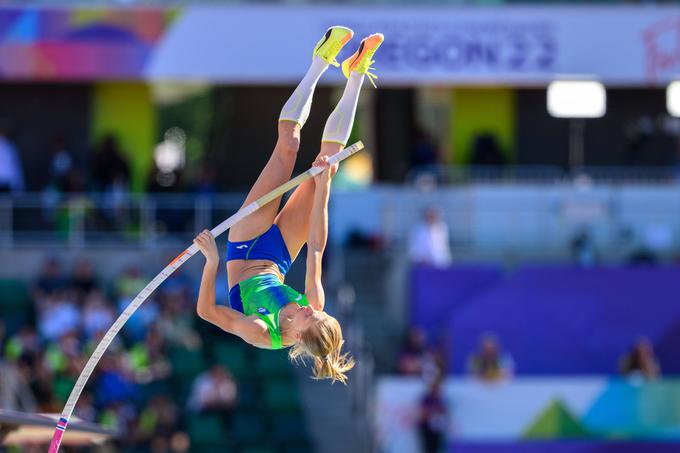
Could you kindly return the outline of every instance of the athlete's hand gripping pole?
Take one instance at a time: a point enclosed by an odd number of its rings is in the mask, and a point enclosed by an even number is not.
[[[104,336],[85,365],[72,390],[56,427],[49,449],[49,453],[57,453],[72,413],[79,397],[95,367],[117,334],[127,321],[156,288],[198,251],[197,246],[193,244],[181,253],[164,268],[135,298],[119,316]],[[324,169],[320,167],[313,167],[255,201],[246,206],[211,230],[212,236],[217,237],[247,216],[273,200],[299,185],[306,180],[320,173]],[[363,143],[359,141],[329,158],[330,165],[341,161],[363,149]]]

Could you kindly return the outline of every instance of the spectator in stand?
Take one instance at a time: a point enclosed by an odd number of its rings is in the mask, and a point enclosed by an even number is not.
[[[185,270],[185,268],[179,268],[169,277],[159,289],[159,294],[168,297],[175,298],[181,301],[184,309],[185,309],[193,313],[194,307],[195,290],[197,286],[194,281]],[[167,262],[169,262],[176,256],[167,256]]]
[[[114,429],[119,432],[119,438],[127,445],[133,444],[134,440],[131,435],[134,431],[137,418],[137,411],[134,405],[124,400],[115,400],[104,405],[100,415],[99,422],[102,426]],[[114,451],[119,451],[119,448]]]
[[[4,347],[4,355],[7,360],[14,361],[18,360],[21,356],[35,356],[41,349],[39,339],[34,329],[30,326],[23,326],[18,333],[6,340]]]
[[[94,270],[91,262],[85,259],[79,259],[74,265],[70,282],[70,286],[78,293],[78,297],[81,302],[93,291],[97,290],[99,286],[98,281],[94,273]]]
[[[49,257],[44,263],[36,280],[33,285],[33,298],[40,298],[53,293],[58,290],[64,289],[67,285],[67,279],[63,276],[60,263],[58,259],[54,257]]]
[[[410,159],[411,170],[414,172],[416,177],[420,174],[426,173],[437,176],[438,172],[436,166],[439,160],[438,146],[431,134],[422,127],[416,127],[414,137],[413,146],[411,150]]]
[[[38,331],[41,338],[50,341],[55,341],[62,337],[66,333],[76,330],[80,326],[81,320],[81,314],[76,305],[74,296],[72,291],[61,290],[36,300],[38,311]]]
[[[96,408],[94,404],[94,397],[91,392],[85,391],[80,396],[74,409],[74,414],[79,418],[85,421],[89,422],[96,423],[97,419],[97,412]]]
[[[443,374],[440,373],[429,385],[426,393],[420,401],[420,411],[418,425],[422,445],[424,453],[437,453],[441,451],[445,441],[446,433],[448,422],[448,412],[446,404],[441,391],[443,380]]]
[[[39,353],[34,356],[24,356],[24,358],[31,366],[32,370],[31,377],[28,383],[37,402],[40,412],[58,412],[64,407],[59,407],[55,400],[54,381],[54,375],[48,366],[48,362],[43,353]]]
[[[506,161],[505,157],[499,145],[497,137],[494,134],[486,132],[478,135],[473,139],[472,156],[472,164],[479,166],[491,166],[498,167],[504,165]]]
[[[168,444],[172,436],[179,431],[179,411],[176,404],[164,396],[155,396],[140,413],[134,435],[137,444],[144,447],[146,451],[154,451],[165,452],[169,451]]]
[[[86,339],[90,339],[95,337],[97,333],[103,330],[107,330],[114,323],[115,313],[112,307],[102,293],[98,291],[92,291],[87,296],[84,302],[82,311],[83,315],[83,327]]]
[[[157,301],[152,298],[144,303],[137,311],[133,317],[127,322],[123,331],[125,336],[132,342],[136,342],[143,341],[146,336],[146,331],[148,326],[157,321],[160,311]],[[119,312],[122,312],[132,301],[147,283],[138,267],[132,266],[126,270],[125,274],[119,279],[117,289],[119,298],[117,303]]]
[[[52,138],[50,148],[51,160],[49,170],[49,176],[48,187],[62,193],[67,190],[69,175],[74,168],[74,160],[71,153],[68,149],[65,137],[62,133],[58,133]]]
[[[99,189],[107,192],[119,185],[124,187],[126,192],[130,181],[130,169],[128,164],[124,158],[116,138],[112,133],[103,138],[94,154],[92,171],[95,183]]]
[[[201,339],[197,332],[193,329],[194,320],[193,311],[188,311],[185,307],[185,301],[180,294],[175,293],[167,294],[162,294],[162,298],[160,302],[160,313],[157,325],[163,336],[170,346],[180,346],[189,350],[195,350],[201,347]]]
[[[404,345],[398,356],[397,371],[403,375],[421,377],[426,383],[430,383],[437,379],[444,371],[443,355],[436,350],[427,345],[426,336],[423,330],[416,327],[413,327],[408,331]]]
[[[237,393],[237,386],[233,378],[227,369],[220,365],[213,365],[211,369],[199,375],[194,382],[189,400],[189,408],[196,412],[216,411],[221,412],[230,412],[236,403]]]
[[[498,381],[510,378],[513,374],[514,370],[514,363],[512,357],[506,353],[502,353],[497,337],[492,334],[487,334],[482,337],[480,344],[479,351],[471,356],[468,363],[469,372],[479,378],[488,382]]]
[[[129,196],[131,177],[130,167],[124,158],[115,136],[109,133],[100,143],[94,154],[92,168],[94,187],[104,195],[99,204],[101,217],[113,230],[121,231],[127,227],[129,216]]]
[[[427,354],[426,337],[424,331],[416,327],[412,327],[408,332],[403,346],[398,357],[397,370],[399,374],[410,376],[421,376],[425,367],[425,363],[427,360]]]
[[[133,298],[144,288],[147,283],[139,267],[135,266],[129,266],[123,275],[118,278],[118,283],[116,289],[119,298]]]
[[[23,172],[21,164],[16,146],[12,143],[8,137],[9,129],[9,122],[4,119],[0,119],[0,193],[7,192],[11,192],[16,193],[24,190],[25,186]]]
[[[173,370],[166,356],[166,345],[163,337],[158,328],[152,327],[148,329],[145,341],[135,344],[130,350],[128,354],[128,362],[134,374],[136,382],[142,384],[148,384],[157,381],[167,379]]]
[[[108,353],[103,356],[99,365],[99,373],[96,379],[95,389],[96,400],[97,406],[102,407],[110,406],[120,402],[127,402],[134,401],[138,394],[138,390],[131,373],[127,365],[125,354],[121,351],[116,353]]]
[[[442,219],[441,213],[435,207],[430,207],[425,212],[424,217],[422,222],[416,226],[411,235],[409,245],[409,252],[412,263],[423,264],[440,267],[444,267],[450,264],[452,260],[449,238],[449,232],[448,227]]]
[[[652,343],[646,338],[639,338],[628,353],[621,358],[619,367],[621,375],[631,378],[642,378],[646,380],[653,380],[661,376],[661,372],[659,364],[654,352]]]
[[[46,346],[45,355],[45,361],[50,370],[56,373],[63,373],[67,371],[70,360],[79,358],[81,350],[81,344],[78,336],[76,332],[70,331],[60,337],[58,343],[51,343]]]
[[[27,380],[30,376],[30,368],[24,363],[9,363],[5,362],[0,359],[0,408],[12,410],[20,410],[33,413],[36,409],[36,402],[29,388],[26,384]]]

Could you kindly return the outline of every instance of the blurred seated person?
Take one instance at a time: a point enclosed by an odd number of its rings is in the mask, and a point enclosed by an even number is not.
[[[398,373],[402,375],[419,376],[422,374],[427,356],[425,333],[420,328],[413,327],[408,332],[401,350],[398,357],[397,368]]]
[[[63,290],[51,294],[36,301],[37,310],[38,332],[41,338],[48,341],[56,341],[63,335],[69,332],[77,330],[81,324],[82,320],[82,314],[77,306],[73,292],[69,291]]]
[[[113,323],[115,319],[115,312],[112,306],[101,291],[92,291],[85,299],[83,306],[80,308],[82,312],[82,329],[86,339],[91,339],[95,337],[97,333],[103,330],[107,330]]]
[[[82,302],[91,292],[95,291],[100,287],[91,262],[86,259],[80,259],[74,264],[70,280],[70,285],[78,294],[79,301]]]
[[[410,162],[413,168],[433,166],[438,163],[438,148],[432,136],[422,127],[417,127],[414,134],[414,144],[411,151]]]
[[[7,119],[0,118],[0,193],[12,192],[14,193],[24,191],[25,185],[23,171],[18,151],[14,143],[10,140],[8,136],[10,128],[10,123]]]
[[[56,134],[52,137],[49,152],[51,156],[51,161],[49,165],[48,176],[48,186],[60,192],[64,192],[67,190],[69,174],[74,168],[74,161],[73,156],[67,145],[67,140],[62,132]]]
[[[97,188],[104,191],[108,191],[117,186],[127,188],[130,178],[131,173],[129,165],[120,147],[116,136],[112,134],[107,134],[99,143],[92,157],[92,172]]]
[[[470,373],[483,380],[491,382],[503,380],[511,377],[514,371],[514,362],[511,356],[506,353],[502,353],[496,336],[492,334],[486,334],[481,339],[478,351],[471,356],[468,362],[468,368]]]
[[[413,326],[408,332],[403,346],[399,354],[397,361],[397,372],[402,375],[422,377],[426,382],[430,383],[444,373],[445,367],[443,357],[438,351],[428,346],[425,333],[422,329]]]
[[[228,412],[234,407],[237,397],[237,386],[232,376],[227,369],[220,365],[213,365],[211,369],[199,375],[194,382],[189,399],[189,408],[196,412],[215,411]]]
[[[40,298],[51,294],[57,291],[62,290],[67,286],[67,281],[62,272],[61,265],[58,259],[54,257],[50,257],[44,262],[37,278],[32,285],[33,298]]]
[[[621,358],[619,368],[621,375],[632,378],[643,378],[647,380],[652,380],[660,377],[661,373],[660,367],[657,359],[655,356],[651,342],[646,338],[639,338],[628,353]]]
[[[497,139],[495,135],[491,133],[483,133],[476,136],[473,141],[472,158],[471,165],[482,166],[502,166],[507,162],[501,150]]]
[[[437,453],[441,451],[446,439],[447,428],[449,423],[448,416],[448,411],[445,399],[442,393],[442,387],[444,376],[440,373],[428,386],[427,391],[420,401],[420,409],[418,425],[421,443],[424,453]]]
[[[425,211],[423,219],[414,229],[411,234],[409,242],[409,254],[412,262],[419,264],[423,264],[440,267],[444,267],[450,264],[452,260],[449,237],[449,232],[447,224],[443,221],[440,211],[434,207],[430,207]]]

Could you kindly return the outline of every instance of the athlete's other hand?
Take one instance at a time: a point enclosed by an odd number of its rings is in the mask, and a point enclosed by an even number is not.
[[[219,255],[215,241],[214,237],[210,231],[206,229],[201,232],[194,240],[194,244],[198,247],[205,257],[207,262],[213,264],[217,264],[219,261]]]
[[[329,165],[329,156],[318,156],[313,165],[315,167],[319,167],[324,168],[322,172],[314,177],[314,179],[317,185],[320,183],[327,184],[335,174],[338,168],[338,164]]]

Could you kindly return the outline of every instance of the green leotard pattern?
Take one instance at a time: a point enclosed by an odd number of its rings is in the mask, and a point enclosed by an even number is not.
[[[245,316],[256,315],[266,324],[271,337],[272,349],[283,349],[281,330],[279,324],[279,311],[292,301],[303,307],[309,304],[304,294],[299,293],[289,286],[282,284],[274,274],[265,274],[251,277],[239,283],[244,312]]]

